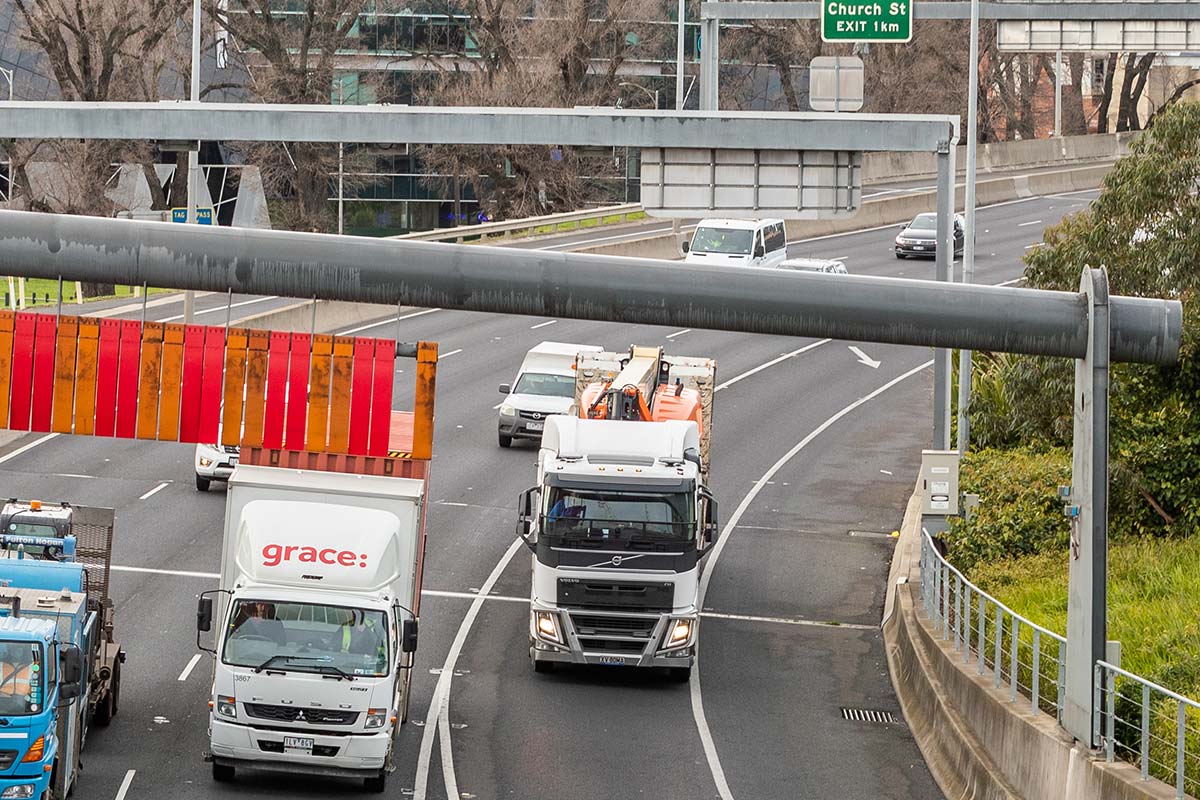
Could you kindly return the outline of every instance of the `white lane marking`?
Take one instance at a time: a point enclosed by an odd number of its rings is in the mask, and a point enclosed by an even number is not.
[[[702,573],[698,590],[697,606],[703,608],[708,586],[720,556],[743,515],[761,491],[786,464],[818,436],[840,419],[903,381],[930,367],[934,361],[929,360],[884,384],[867,395],[846,406],[827,419],[772,465],[755,483],[726,523]],[[721,800],[733,800],[704,712],[701,692],[699,646],[697,645],[696,661],[691,674],[689,685],[693,715],[708,763]]]
[[[126,773],[115,797],[115,800],[124,800],[136,773],[136,770],[130,769]]]
[[[194,654],[180,674],[178,678],[178,682],[185,682],[188,678],[193,670],[197,666],[202,656],[201,652]]]
[[[688,333],[692,331],[692,329],[682,329],[684,330],[677,331],[671,334],[666,335],[665,338],[669,340],[672,340],[677,337]]]
[[[113,571],[164,575],[182,577],[190,577],[208,579],[219,579],[219,573],[161,569],[130,566],[112,565],[109,570]]]
[[[992,285],[999,287],[1009,286],[1018,283],[1025,281],[1024,275],[1020,277],[994,284]]]
[[[1044,246],[1044,242],[1037,242],[1037,243],[1024,247],[1025,250],[1029,250]]]
[[[556,324],[558,320],[551,320],[534,325],[529,329],[533,330],[545,327],[551,325]]]
[[[1034,225],[1042,224],[1044,220],[1038,219],[1039,220],[1030,221],[1022,223],[1018,223],[1016,227],[1024,227]]]
[[[169,485],[170,481],[163,481],[154,488],[139,497],[138,499],[143,501],[148,499]]]
[[[50,433],[5,455],[0,458],[0,463],[6,462],[58,436],[58,433]]]
[[[423,589],[421,593],[423,597],[431,597],[455,599],[475,599],[494,600],[507,602],[520,603],[527,605],[531,602],[528,596],[524,598],[520,597],[500,595],[490,595],[484,596],[477,592],[469,592],[442,590],[431,590]]]
[[[439,727],[443,706],[447,707],[445,712],[447,720],[451,681],[455,665],[484,600],[519,549],[525,545],[521,539],[515,539],[498,562],[464,616],[446,657],[426,715],[419,752],[413,795],[413,800],[427,800],[428,780],[434,736]],[[449,730],[441,734],[444,741],[441,749],[443,773],[447,798],[459,798],[453,764]]]
[[[855,346],[848,346],[848,348],[857,358],[859,362],[874,369],[878,369],[882,362],[879,360],[872,359],[868,356],[859,348]]]
[[[402,321],[436,312],[441,308],[431,308],[393,318],[386,319],[353,328],[340,332],[338,335],[346,336],[355,334],[359,332],[391,323]]]
[[[822,339],[776,358],[737,376],[717,386],[713,392],[720,391],[733,385],[740,381],[774,365],[808,351],[816,348],[832,341],[831,339]]]
[[[195,311],[193,316],[215,313],[219,312],[277,299],[279,299],[278,296],[266,296],[227,305],[216,306],[216,307]],[[164,318],[160,322],[172,322],[184,319],[184,315],[180,314]]]
[[[714,612],[703,612],[699,615],[703,618],[710,618],[739,621],[757,622],[827,628],[844,628],[850,630],[878,630],[879,626],[859,623],[847,623],[832,621],[823,621],[803,619]]]
[[[100,476],[71,473],[49,473],[49,476],[54,477],[61,477],[79,479],[100,479]]]
[[[463,352],[462,348],[439,354],[439,360],[450,357],[459,353]]]
[[[504,404],[503,400],[502,402],[492,407],[492,410],[497,410]]]

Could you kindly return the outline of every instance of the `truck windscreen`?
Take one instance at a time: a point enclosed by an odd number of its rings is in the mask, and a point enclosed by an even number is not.
[[[19,641],[0,641],[0,716],[9,716],[35,714],[43,710],[44,694],[42,647],[37,642]]]
[[[225,664],[277,671],[298,671],[330,674],[347,677],[379,677],[388,674],[388,631],[386,615],[381,611],[317,604],[242,599],[235,602],[230,615],[222,657]]]
[[[584,538],[590,540],[636,541],[641,540],[687,542],[694,538],[695,528],[690,493],[674,493],[610,492],[559,487],[549,487],[543,532],[553,538]]]

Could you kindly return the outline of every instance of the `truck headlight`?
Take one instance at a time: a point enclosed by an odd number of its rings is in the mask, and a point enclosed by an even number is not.
[[[387,720],[388,714],[387,708],[371,708],[368,711],[365,723],[365,729],[376,729],[383,728]]]
[[[667,636],[667,640],[665,646],[668,649],[687,645],[691,640],[693,628],[693,622],[689,619],[677,619],[672,622]]]
[[[499,410],[500,416],[511,417],[516,415],[516,410],[513,406],[505,404],[501,406]]]
[[[561,644],[563,641],[560,632],[556,616],[553,612],[543,611],[534,611],[534,626],[538,637],[545,640]]]
[[[20,784],[7,787],[0,796],[0,798],[10,798],[17,799],[32,798],[34,793],[35,788],[35,784]]]
[[[205,468],[210,467],[213,463],[213,461],[207,457],[201,456],[199,459],[200,466]]]
[[[235,697],[229,696],[217,696],[216,710],[218,715],[231,719],[237,719],[236,702]]]

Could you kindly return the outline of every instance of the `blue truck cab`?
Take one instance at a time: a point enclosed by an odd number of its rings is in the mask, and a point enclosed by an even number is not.
[[[43,506],[35,501],[15,510],[13,501],[0,510],[0,799],[61,800],[76,786],[82,752],[91,724],[107,724],[115,714],[123,653],[112,639],[112,605],[107,596],[108,553],[111,548],[112,510],[74,508],[64,505],[49,509],[45,529],[36,529]],[[88,528],[82,537],[77,534],[80,515]]]

